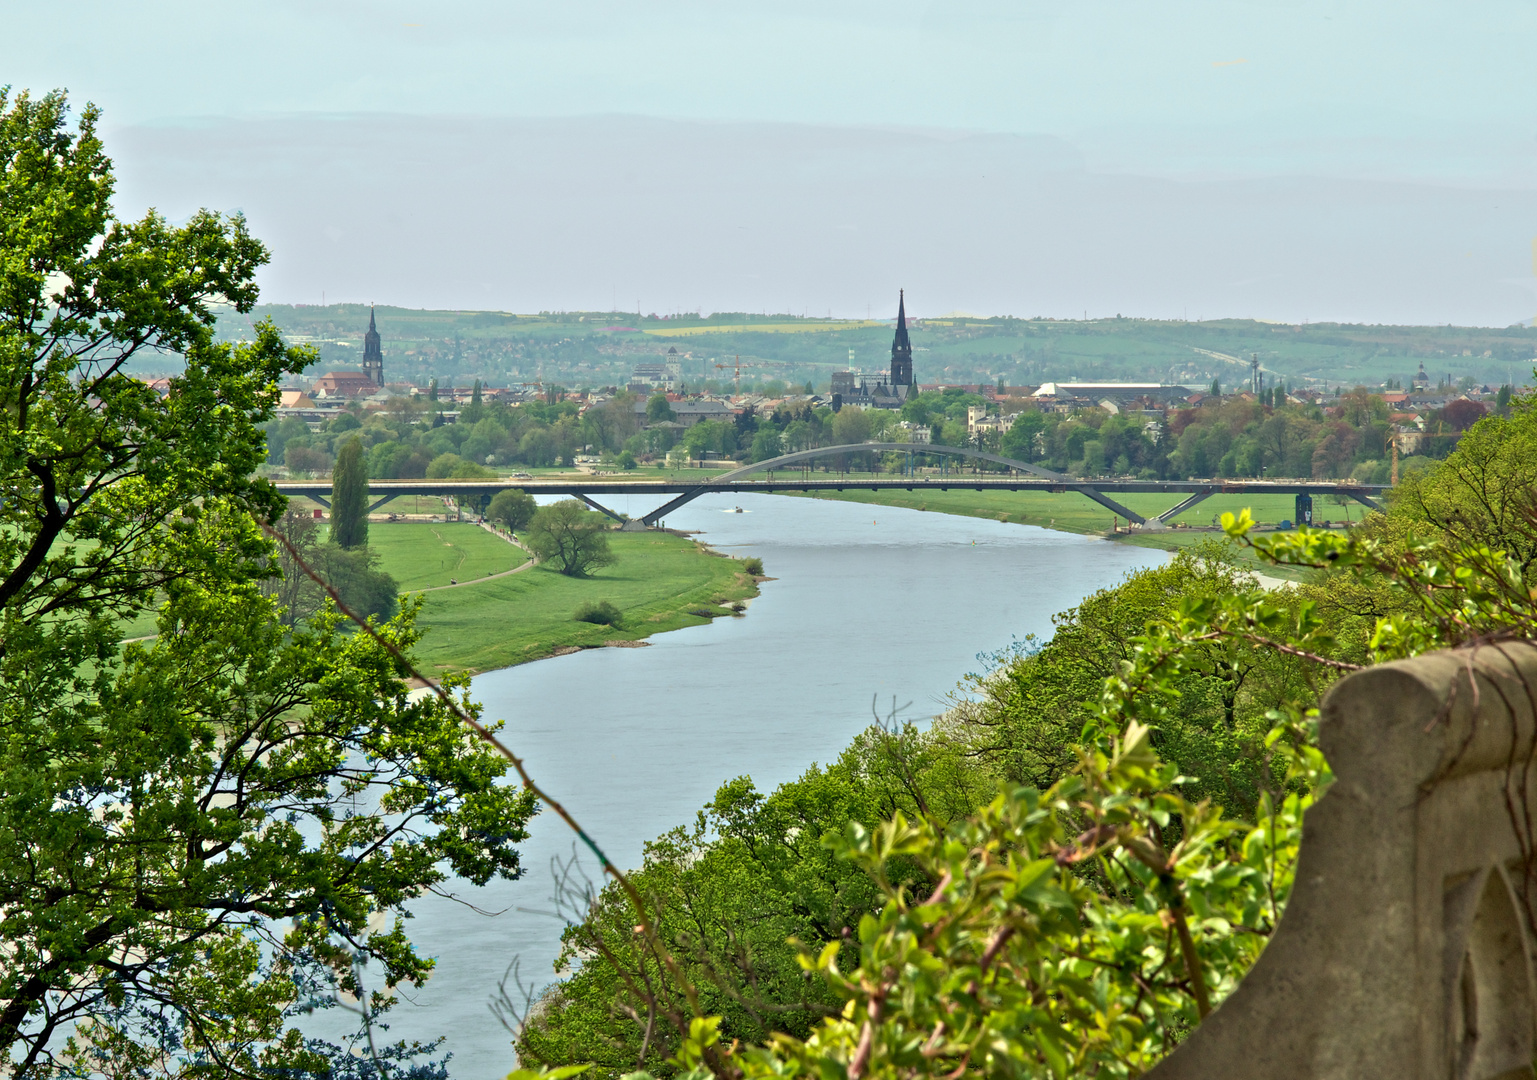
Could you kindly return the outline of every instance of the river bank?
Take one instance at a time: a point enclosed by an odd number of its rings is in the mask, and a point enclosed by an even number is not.
[[[637,645],[656,634],[736,615],[733,604],[743,605],[758,594],[757,582],[741,563],[685,536],[663,531],[607,534],[616,561],[587,578],[571,578],[537,565],[512,574],[507,563],[522,563],[527,557],[503,539],[472,524],[375,524],[369,540],[381,556],[380,568],[398,578],[404,593],[419,592],[424,603],[418,622],[426,631],[416,651],[428,673],[455,671],[483,672],[584,649]],[[606,601],[619,609],[623,621],[616,627],[575,620],[577,608]]]
[[[748,616],[652,637],[648,649],[588,649],[476,675],[471,690],[488,720],[505,722],[503,737],[619,867],[638,866],[648,841],[690,821],[722,783],[749,774],[761,793],[800,775],[814,762],[831,763],[873,719],[893,713],[921,724],[942,710],[966,672],[986,669],[991,654],[1030,634],[1050,636],[1053,616],[1136,569],[1162,563],[1164,555],[1101,539],[962,516],[752,495],[708,495],[669,514],[669,522],[733,557],[761,556],[770,575]],[[412,905],[411,938],[438,963],[431,979],[390,1015],[390,1039],[447,1036],[454,1075],[470,1080],[496,1080],[513,1067],[510,1038],[485,1007],[515,959],[523,985],[536,992],[552,982],[564,922],[552,900],[558,878],[552,864],[580,855],[576,876],[601,885],[601,870],[554,814],[540,814],[519,849],[525,876],[476,888],[458,880]]]
[[[903,490],[820,492],[813,494],[785,493],[792,497],[891,506],[1039,527],[1054,531],[1102,537],[1125,545],[1172,552],[1223,535],[1210,527],[1224,513],[1237,513],[1247,507],[1261,523],[1274,524],[1290,518],[1295,511],[1292,496],[1231,494],[1215,495],[1172,519],[1170,525],[1181,526],[1162,531],[1125,531],[1126,521],[1078,493],[976,491],[956,488],[946,491],[918,488],[910,492]],[[1139,514],[1152,515],[1168,510],[1180,497],[1161,494],[1117,493],[1116,500]],[[1299,580],[1305,572],[1261,562],[1246,548],[1235,553],[1244,567],[1280,578]],[[1366,508],[1319,507],[1319,520],[1332,511],[1336,520],[1359,521]],[[1114,532],[1118,522],[1123,531]]]

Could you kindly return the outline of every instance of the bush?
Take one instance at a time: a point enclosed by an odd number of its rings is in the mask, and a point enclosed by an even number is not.
[[[624,450],[617,456],[617,463],[619,467],[625,470],[632,470],[638,465],[634,454],[628,450]]]
[[[575,621],[618,627],[622,622],[621,612],[610,602],[605,600],[596,603],[588,602],[579,607],[574,616]]]
[[[759,577],[763,575],[763,563],[761,558],[755,557],[751,557],[743,560],[743,566],[744,572],[754,577]]]

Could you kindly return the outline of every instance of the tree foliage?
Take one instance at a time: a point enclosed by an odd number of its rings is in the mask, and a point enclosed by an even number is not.
[[[515,532],[524,530],[532,520],[538,508],[532,496],[519,489],[511,489],[498,492],[493,498],[487,511],[487,518],[507,529]]]
[[[303,1040],[290,1023],[302,1009],[335,1004],[335,991],[359,992],[371,1012],[388,1005],[358,980],[369,963],[387,986],[423,980],[431,967],[404,935],[405,904],[453,872],[482,881],[519,872],[515,847],[534,808],[528,795],[498,784],[506,763],[481,749],[441,704],[407,700],[401,661],[366,635],[342,635],[332,612],[290,629],[260,587],[276,558],[257,521],[279,518],[283,501],[252,473],[266,454],[259,425],[271,419],[279,381],[312,361],[262,321],[249,345],[214,341],[215,304],[250,310],[265,250],[240,220],[202,211],[177,228],[152,213],[136,223],[111,217],[111,171],[88,107],[70,131],[63,97],[0,96],[0,352],[6,408],[0,412],[0,956],[0,1058],[14,1075],[314,1076],[354,1070],[350,1050]],[[145,355],[182,366],[162,392],[132,377],[129,364]],[[158,637],[123,646],[124,619],[159,606]],[[405,651],[417,637],[411,608],[378,632]],[[386,1051],[403,1068],[412,1049]]]
[[[368,485],[361,440],[352,437],[343,445],[337,457],[333,475],[330,540],[342,549],[352,549],[366,546],[368,533]]]
[[[680,830],[654,845],[641,872],[660,932],[650,939],[622,933],[626,916],[610,889],[568,935],[567,963],[582,962],[519,1042],[536,1061],[595,1060],[599,1076],[635,1069],[725,1077],[1139,1076],[1161,1059],[1239,983],[1283,914],[1302,840],[1304,814],[1332,778],[1316,743],[1316,703],[1333,680],[1360,666],[1447,648],[1485,648],[1537,638],[1536,586],[1515,549],[1537,531],[1537,498],[1506,486],[1497,501],[1458,496],[1512,475],[1533,418],[1518,399],[1510,419],[1486,418],[1451,458],[1361,531],[1254,535],[1248,512],[1223,519],[1230,538],[1272,561],[1315,573],[1304,587],[1266,593],[1211,547],[1092,597],[1060,618],[1051,642],[1012,649],[918,745],[962,763],[963,777],[1001,778],[1001,791],[980,807],[929,800],[926,765],[911,748],[898,754],[905,805],[872,808],[830,798],[826,815],[766,835],[741,828],[766,819],[744,782],[724,790],[691,835]],[[775,845],[803,843],[802,825],[818,834],[824,880],[859,870],[874,893],[843,887],[858,933],[836,936],[809,920],[793,927],[773,925],[768,912],[801,914],[826,890],[807,878],[779,885],[754,868]],[[810,987],[784,976],[774,934],[792,935]],[[580,1030],[607,1055],[560,1045],[561,1035]],[[846,801],[858,784],[842,776],[832,790]],[[817,859],[802,848],[792,861],[804,869]],[[748,807],[750,815],[721,815],[719,807]],[[963,791],[954,775],[940,789]]]
[[[587,510],[581,502],[571,499],[540,508],[533,516],[528,527],[527,542],[537,557],[562,574],[574,577],[588,577],[593,570],[612,564],[615,558],[610,551],[606,534],[607,526],[602,516]]]

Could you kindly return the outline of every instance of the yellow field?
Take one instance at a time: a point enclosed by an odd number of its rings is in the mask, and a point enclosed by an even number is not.
[[[667,337],[695,336],[716,333],[761,332],[774,333],[796,333],[853,330],[884,326],[887,322],[880,320],[837,320],[835,321],[725,325],[702,325],[660,328],[647,328],[642,331],[649,335]]]

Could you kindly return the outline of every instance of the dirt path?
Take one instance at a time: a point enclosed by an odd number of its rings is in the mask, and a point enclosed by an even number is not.
[[[488,525],[481,523],[480,527],[528,554],[530,558],[525,562],[507,571],[470,580],[458,582],[448,585],[409,590],[409,594],[415,594],[470,586],[506,577],[529,569],[537,564],[537,560],[532,557],[532,553],[514,538],[504,537]],[[435,529],[433,535],[438,535]]]

